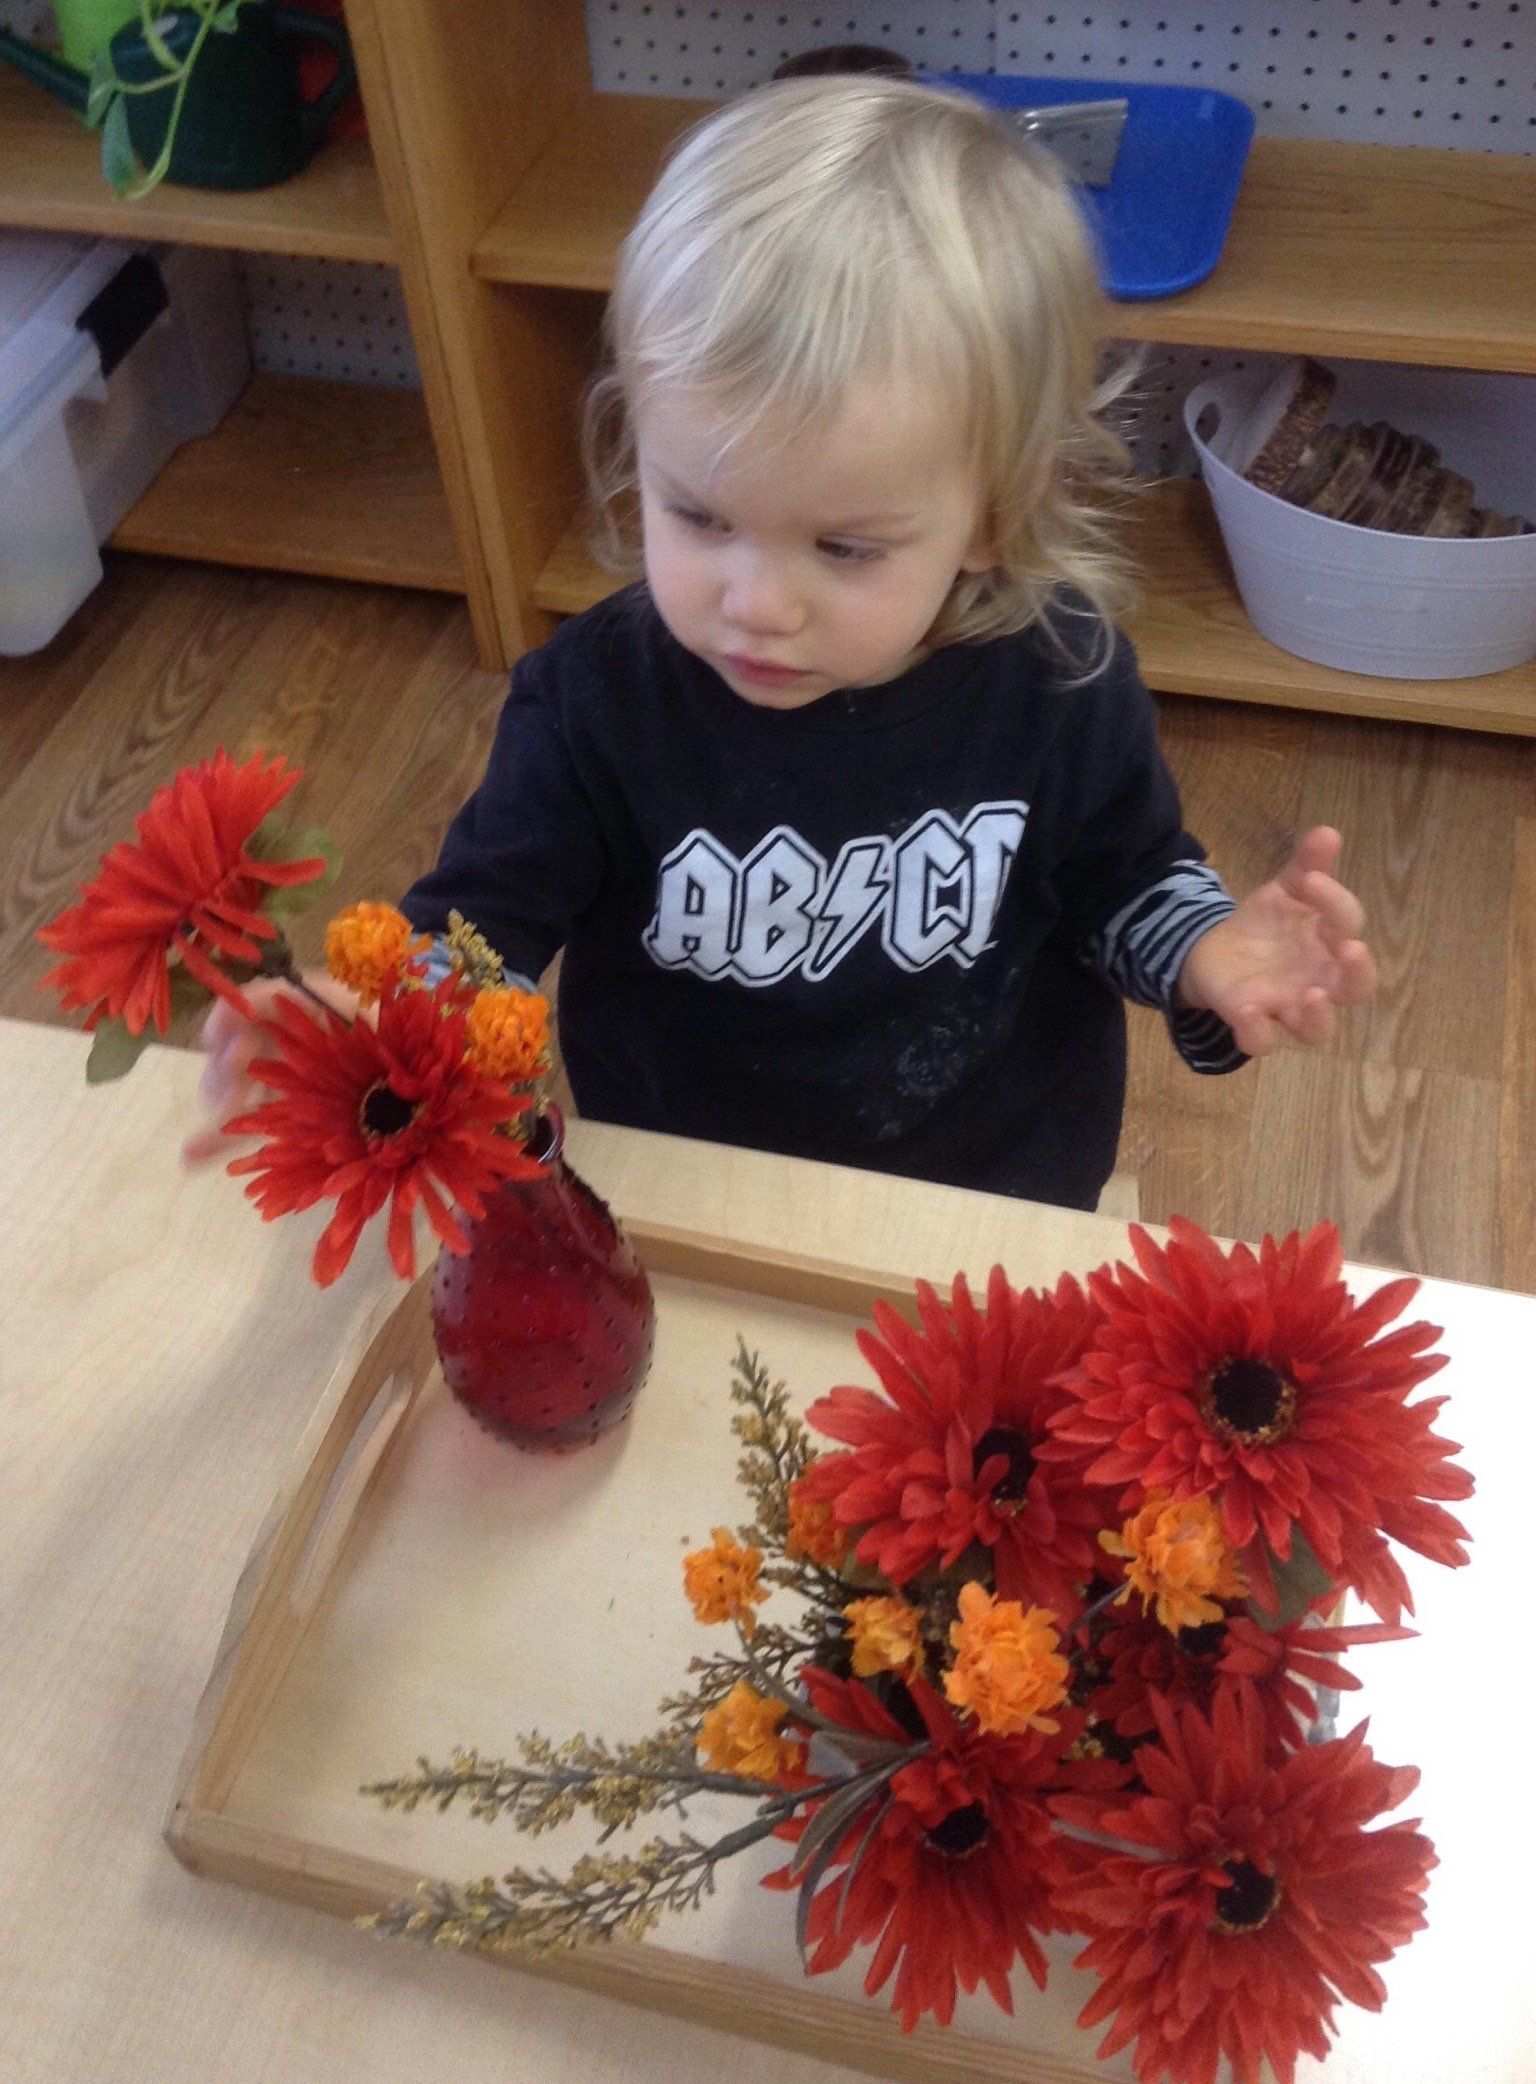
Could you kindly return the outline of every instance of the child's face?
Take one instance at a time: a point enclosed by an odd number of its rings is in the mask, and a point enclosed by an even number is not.
[[[658,397],[642,412],[636,429],[646,576],[659,613],[680,643],[711,665],[742,700],[777,709],[801,708],[837,688],[880,685],[909,665],[960,572],[985,570],[993,562],[979,536],[979,492],[932,385],[871,380],[857,384],[834,419],[786,444],[748,439],[719,462],[720,429],[696,402],[677,395]]]

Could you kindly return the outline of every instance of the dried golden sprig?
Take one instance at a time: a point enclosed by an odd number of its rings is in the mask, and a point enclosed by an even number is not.
[[[817,1453],[806,1425],[791,1411],[786,1384],[772,1379],[758,1357],[739,1338],[729,1393],[738,1409],[731,1426],[745,1450],[738,1463],[738,1479],[755,1507],[753,1522],[739,1529],[741,1538],[765,1551],[761,1584],[790,1591],[816,1611],[823,1631],[839,1632],[841,1608],[854,1591],[862,1574],[853,1569],[840,1573],[801,1551],[790,1554],[791,1519],[790,1492]]]
[[[698,1679],[691,1689],[668,1696],[661,1702],[659,1713],[679,1736],[686,1732],[696,1734],[705,1714],[727,1696],[738,1682],[752,1677],[752,1668],[739,1652],[719,1652],[692,1658],[688,1668]],[[815,1648],[814,1641],[771,1622],[759,1621],[753,1633],[753,1656],[757,1666],[781,1677],[806,1658]]]
[[[465,917],[456,910],[450,910],[447,934],[442,937],[444,948],[454,967],[471,983],[481,989],[498,988],[506,981],[502,957]]]
[[[788,1489],[804,1471],[814,1452],[806,1426],[790,1409],[786,1384],[773,1381],[757,1356],[739,1338],[729,1394],[738,1407],[731,1429],[746,1449],[738,1464],[738,1478],[756,1510],[747,1539],[778,1557],[784,1554],[789,1532]]]
[[[475,1751],[458,1751],[446,1767],[420,1759],[415,1773],[368,1785],[362,1790],[389,1809],[414,1810],[421,1802],[432,1802],[443,1812],[462,1797],[468,1800],[472,1817],[493,1822],[505,1816],[530,1835],[559,1828],[583,1808],[598,1820],[605,1836],[657,1811],[680,1810],[690,1797],[704,1791],[777,1796],[777,1786],[704,1771],[696,1760],[693,1733],[677,1731],[612,1745],[578,1733],[557,1746],[537,1730],[516,1739],[519,1762],[483,1758]]]
[[[663,1914],[694,1909],[713,1889],[718,1866],[768,1836],[801,1806],[828,1797],[838,1819],[856,1820],[864,1805],[881,1797],[894,1765],[884,1760],[862,1765],[849,1774],[789,1791],[693,1766],[691,1792],[710,1791],[749,1795],[758,1805],[750,1822],[707,1843],[687,1834],[673,1841],[654,1839],[632,1854],[583,1855],[565,1876],[521,1868],[459,1887],[436,1882],[358,1923],[385,1936],[414,1938],[424,1943],[493,1951],[516,1948],[542,1952],[562,1951],[587,1942],[642,1938]],[[369,1790],[384,1796],[384,1787],[396,1791],[392,1806],[411,1805],[415,1781],[408,1779]],[[420,1787],[414,1798],[438,1794],[437,1784]],[[448,1800],[458,1791],[456,1774],[449,1773]],[[424,1779],[442,1780],[424,1767]]]
[[[422,1943],[495,1952],[516,1949],[552,1954],[594,1941],[643,1938],[664,1913],[692,1910],[713,1891],[715,1870],[722,1860],[772,1832],[777,1816],[707,1846],[688,1836],[674,1842],[654,1841],[629,1854],[585,1857],[563,1878],[545,1870],[512,1869],[498,1881],[491,1877],[460,1887],[437,1883],[359,1923],[383,1936],[414,1938]]]

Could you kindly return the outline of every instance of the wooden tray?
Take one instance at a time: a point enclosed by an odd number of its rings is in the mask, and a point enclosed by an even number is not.
[[[274,1508],[238,1586],[166,1830],[172,1849],[191,1868],[350,1917],[377,1910],[429,1878],[464,1881],[531,1861],[560,1866],[592,1842],[586,1824],[538,1841],[454,1811],[387,1812],[358,1789],[464,1747],[502,1756],[519,1730],[637,1736],[654,1727],[657,1701],[686,1683],[688,1657],[725,1638],[695,1625],[680,1583],[682,1553],[745,1515],[727,1387],[738,1331],[801,1405],[837,1382],[866,1376],[852,1337],[879,1299],[909,1300],[911,1281],[634,1222],[626,1227],[650,1270],[658,1307],[655,1363],[629,1426],[572,1458],[528,1457],[489,1438],[449,1396],[435,1362],[424,1276],[341,1363],[301,1445],[295,1477]],[[902,2035],[883,2000],[863,1996],[864,1953],[833,1975],[806,1979],[794,1951],[792,1898],[761,1892],[757,1880],[786,1856],[779,1846],[729,1862],[717,1893],[697,1914],[665,1921],[647,1943],[594,1947],[561,1957],[486,1957],[895,2078],[1084,2084],[1131,2074],[1125,2058],[1101,2066],[1073,2021],[1091,1987],[1060,1952],[1044,1997],[1020,1974],[1012,2020],[985,1998],[963,2000],[953,2027]],[[700,1836],[744,1819],[742,1808],[719,1796],[696,1806],[689,1824]]]

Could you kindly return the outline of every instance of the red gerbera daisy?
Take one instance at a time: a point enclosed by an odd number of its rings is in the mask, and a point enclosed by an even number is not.
[[[1051,1419],[1054,1444],[1044,1450],[1082,1471],[1087,1481],[1121,1487],[1124,1510],[1159,1488],[1179,1499],[1216,1493],[1231,1541],[1261,1596],[1272,1592],[1268,1552],[1287,1560],[1297,1527],[1332,1581],[1351,1585],[1387,1621],[1413,1609],[1407,1582],[1384,1536],[1448,1565],[1465,1562],[1465,1528],[1436,1502],[1468,1497],[1473,1480],[1448,1459],[1459,1449],[1431,1429],[1444,1397],[1408,1403],[1409,1392],[1444,1364],[1445,1356],[1427,1351],[1439,1332],[1421,1322],[1378,1336],[1418,1290],[1414,1280],[1393,1281],[1359,1304],[1344,1285],[1339,1235],[1332,1225],[1225,1251],[1195,1226],[1176,1217],[1170,1243],[1161,1247],[1139,1226],[1130,1233],[1140,1272],[1123,1265],[1091,1277],[1090,1289],[1100,1312],[1094,1336]]]
[[[1090,1716],[1129,1742],[1154,1731],[1153,1695],[1176,1704],[1191,1703],[1208,1714],[1218,1694],[1251,1700],[1263,1723],[1271,1756],[1278,1757],[1302,1743],[1318,1712],[1317,1690],[1356,1691],[1360,1683],[1337,1659],[1355,1646],[1406,1639],[1412,1631],[1382,1623],[1331,1627],[1308,1618],[1274,1628],[1261,1627],[1243,1608],[1232,1606],[1220,1620],[1171,1632],[1149,1617],[1128,1617],[1107,1627],[1094,1646],[1094,1659],[1105,1677],[1083,1700]]]
[[[1410,1822],[1364,1829],[1413,1791],[1418,1772],[1381,1765],[1364,1742],[1364,1724],[1343,1740],[1298,1748],[1277,1765],[1266,1756],[1264,1722],[1253,1705],[1218,1696],[1209,1721],[1192,1707],[1157,1706],[1159,1742],[1139,1749],[1136,1762],[1147,1792],[1107,1797],[1060,1796],[1052,1806],[1066,1822],[1138,1848],[1134,1854],[1103,1853],[1060,1888],[1060,1902],[1091,1936],[1077,1963],[1097,1973],[1101,1986],[1079,2017],[1085,2027],[1113,2020],[1098,2053],[1104,2058],[1135,2042],[1135,2067],[1144,2084],[1168,2075],[1179,2084],[1214,2084],[1220,2060],[1230,2061],[1237,2084],[1257,2084],[1265,2061],[1281,2084],[1291,2084],[1298,2053],[1325,2056],[1337,1998],[1379,2010],[1387,1991],[1375,1968],[1425,1924],[1422,1899],[1435,1852]]]
[[[858,1344],[887,1392],[841,1386],[809,1408],[809,1422],[850,1449],[819,1456],[798,1486],[807,1501],[829,1504],[839,1525],[861,1528],[855,1555],[897,1585],[928,1567],[948,1567],[975,1541],[992,1550],[998,1597],[1043,1605],[1068,1618],[1081,1607],[1081,1589],[1097,1566],[1096,1534],[1110,1515],[1111,1495],[1091,1493],[1073,1467],[1035,1461],[1049,1421],[1068,1401],[1057,1379],[1081,1357],[1093,1330],[1094,1312],[1079,1283],[1065,1276],[1052,1293],[1013,1290],[1000,1267],[992,1271],[985,1308],[979,1310],[963,1277],[956,1278],[948,1307],[925,1282],[915,1291],[923,1328],[916,1330],[887,1305],[876,1308],[876,1333],[861,1332]]]
[[[379,1003],[377,1028],[282,997],[273,1020],[261,1022],[275,1040],[280,1056],[253,1061],[250,1073],[281,1096],[226,1124],[227,1133],[268,1137],[261,1149],[228,1165],[230,1174],[255,1174],[246,1189],[266,1220],[335,1197],[336,1211],[315,1249],[313,1276],[324,1287],[345,1270],[363,1226],[389,1201],[389,1251],[397,1272],[406,1279],[415,1274],[412,1216],[419,1203],[445,1246],[463,1252],[468,1241],[449,1203],[473,1218],[484,1214],[485,1197],[504,1179],[537,1176],[539,1167],[504,1128],[531,1104],[464,1061],[468,993],[456,974],[434,987],[387,991]]]
[[[875,1944],[864,1988],[875,1996],[895,1973],[892,2006],[906,2032],[927,2012],[947,2026],[960,1988],[970,1993],[983,1985],[1000,2007],[1012,2013],[1010,1973],[1020,1958],[1039,1987],[1044,1987],[1047,1963],[1036,1935],[1063,1928],[1053,1894],[1077,1864],[1076,1847],[1053,1830],[1046,1797],[1085,1770],[1061,1764],[1061,1736],[987,1737],[958,1722],[932,1687],[914,1677],[907,1687],[926,1728],[930,1748],[914,1756],[850,1823],[815,1890],[805,1921],[808,1973],[834,1970],[857,1946]],[[812,1667],[804,1672],[811,1706],[843,1727],[907,1746],[914,1740],[865,1688]],[[816,1812],[815,1808],[780,1829],[780,1835],[798,1840]],[[798,1886],[785,1868],[767,1879],[770,1887]],[[1100,1788],[1119,1776],[1116,1768],[1093,1767]]]
[[[240,767],[222,750],[201,765],[182,769],[135,821],[136,841],[114,846],[76,904],[38,932],[39,942],[66,957],[42,982],[58,987],[62,1009],[90,1006],[86,1027],[94,1029],[103,1017],[120,1018],[134,1036],[150,1021],[163,1034],[170,1020],[170,967],[173,954],[196,980],[250,1015],[245,997],[217,965],[221,959],[255,966],[278,930],[259,910],[269,889],[308,883],[326,872],[324,858],[283,861],[257,859],[248,848],[254,833],[301,777],[281,759],[254,758]]]

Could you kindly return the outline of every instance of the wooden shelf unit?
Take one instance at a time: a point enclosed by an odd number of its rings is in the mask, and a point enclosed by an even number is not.
[[[328,146],[298,180],[251,197],[162,189],[142,205],[119,204],[101,184],[94,140],[38,91],[0,73],[0,223],[153,236],[253,250],[396,262],[405,288],[460,576],[486,663],[506,665],[602,583],[569,539],[581,484],[576,411],[619,245],[671,141],[708,103],[592,91],[583,0],[347,0],[372,147]],[[1255,144],[1225,254],[1213,279],[1183,297],[1112,308],[1106,328],[1121,338],[1536,373],[1536,158],[1263,139]],[[120,532],[121,542],[262,563],[431,585],[449,584],[449,523],[427,480],[423,424],[397,401],[371,407],[263,383],[221,436],[183,458]],[[1142,521],[1149,596],[1136,631],[1152,684],[1185,692],[1536,735],[1536,668],[1469,682],[1414,683],[1365,678],[1314,667],[1269,647],[1247,624],[1197,488],[1155,492]]]
[[[56,99],[0,66],[0,226],[356,261],[391,262],[395,247],[367,142],[353,139],[326,145],[303,173],[277,187],[241,193],[224,193],[163,185],[138,202],[121,200],[106,183],[101,172],[99,138]]]
[[[360,385],[258,375],[217,431],[178,452],[111,538],[115,547],[204,561],[454,592],[465,590],[452,519],[421,394]],[[241,194],[162,186],[137,203],[118,199],[103,180],[98,138],[53,97],[0,67],[0,227],[392,265],[397,249],[369,144],[361,139],[328,143],[300,175],[276,187]]]
[[[1452,366],[1536,372],[1536,158],[1262,138],[1255,142],[1220,268],[1206,284],[1172,299],[1113,306],[1108,328],[1122,338],[1229,348],[1267,349]],[[618,246],[673,139],[708,106],[696,101],[587,93],[568,109],[542,154],[533,161],[474,250],[474,271],[488,281],[599,291],[611,286]]]
[[[1311,664],[1270,644],[1252,627],[1238,599],[1221,541],[1202,488],[1193,480],[1163,482],[1147,491],[1133,526],[1133,545],[1143,580],[1143,603],[1127,623],[1148,686],[1161,691],[1525,736],[1536,735],[1536,665],[1464,681],[1420,681],[1361,676]],[[541,574],[537,603],[553,615],[576,614],[605,598],[619,583],[586,550],[580,524],[570,528]]]
[[[419,392],[258,374],[215,434],[182,447],[116,531],[112,547],[204,561],[457,593],[464,586],[424,405]]]
[[[1124,339],[1536,373],[1536,158],[1261,138],[1255,143],[1223,259],[1213,279],[1181,297],[1110,308],[1105,331]],[[1247,622],[1201,488],[1191,483],[1157,488],[1147,499],[1138,530],[1147,599],[1134,627],[1148,681],[1162,690],[1536,736],[1536,667],[1465,682],[1410,682],[1348,674],[1310,664],[1270,646]],[[473,274],[523,312],[552,297],[598,296],[610,286],[619,245],[669,146],[707,107],[698,101],[600,94],[582,85],[542,125],[542,135],[470,254]],[[575,530],[546,526],[543,557],[519,606],[532,634],[602,594],[611,582],[587,559]]]

